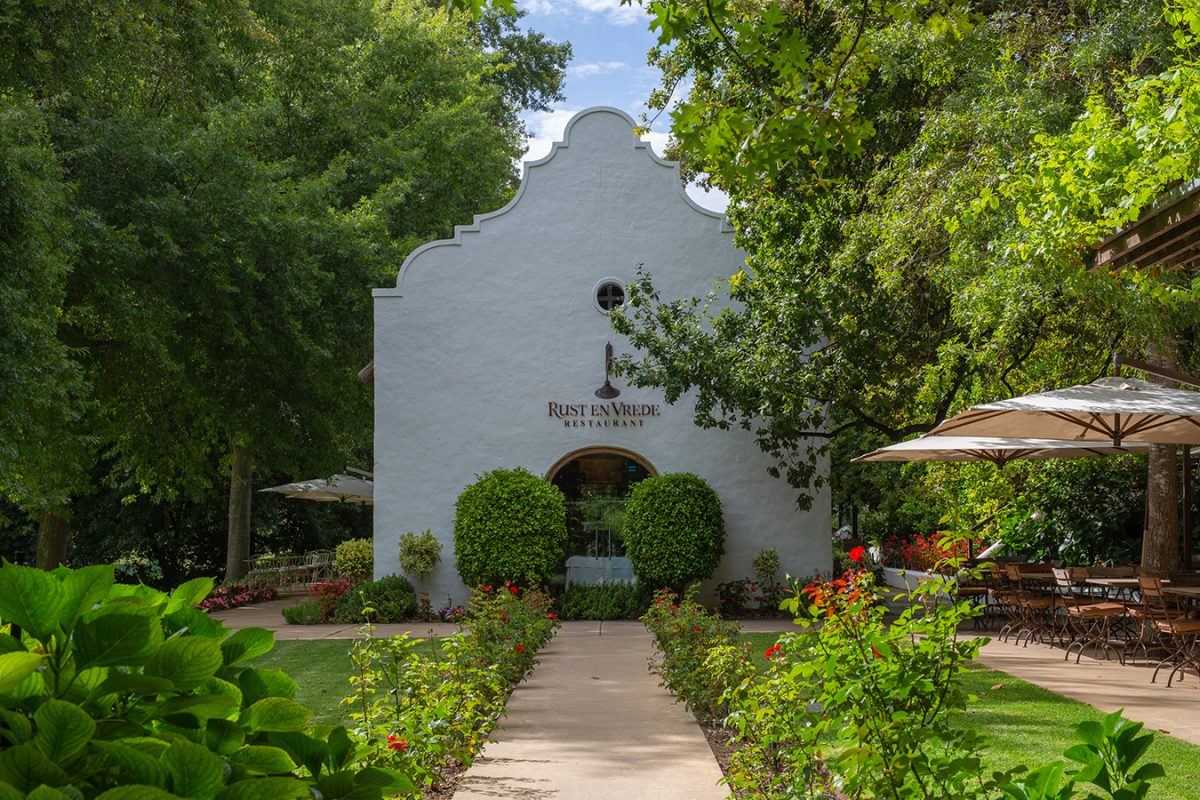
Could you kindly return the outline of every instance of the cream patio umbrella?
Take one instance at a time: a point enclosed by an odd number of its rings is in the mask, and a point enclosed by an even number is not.
[[[340,502],[359,505],[373,505],[373,485],[372,481],[341,474],[335,474],[329,480],[317,479],[292,483],[262,489],[261,492],[279,493],[289,497],[320,502]]]
[[[974,406],[937,426],[927,436],[962,436],[1007,437],[1012,435],[1084,442],[1109,442],[1113,447],[1128,442],[1187,445],[1200,445],[1200,392],[1168,388],[1135,378],[1105,377],[1091,383]]]
[[[1001,467],[1013,460],[1087,457],[1117,454],[1145,453],[1149,448],[1147,444],[1133,443],[1117,447],[1110,444],[1061,440],[1003,437],[959,436],[931,436],[927,435],[881,448],[853,459],[852,462],[912,462],[916,461],[989,462]]]
[[[1015,435],[1109,444],[1116,447],[1129,442],[1184,446],[1184,496],[1183,535],[1185,560],[1192,557],[1190,447],[1200,444],[1200,392],[1169,388],[1139,379],[1115,376],[1102,378],[1091,383],[974,406],[937,426],[926,436],[996,436]],[[1163,373],[1165,377],[1196,383],[1194,377]],[[1127,366],[1143,367],[1124,361]]]
[[[925,436],[887,446],[854,458],[851,462],[901,462],[934,461],[957,462],[990,462],[1000,469],[1013,460],[1091,457],[1110,455],[1147,453],[1149,444],[1136,443],[1117,446],[1102,442],[1082,442],[1065,440],[1006,437],[966,436]]]

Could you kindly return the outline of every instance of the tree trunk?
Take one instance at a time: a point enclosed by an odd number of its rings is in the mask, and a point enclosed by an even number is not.
[[[39,515],[39,528],[36,557],[36,566],[41,569],[52,570],[66,562],[70,535],[69,524],[64,512],[44,511]]]
[[[1145,571],[1155,574],[1163,574],[1180,568],[1178,500],[1175,445],[1155,445],[1150,446],[1148,462],[1146,502],[1147,506],[1141,564]],[[1175,368],[1174,347],[1171,342],[1158,342],[1149,347],[1150,362],[1156,366]],[[1149,381],[1176,389],[1177,383],[1149,374]]]
[[[1143,539],[1142,568],[1152,573],[1164,573],[1180,569],[1177,479],[1175,445],[1151,445],[1149,454],[1147,484],[1147,524]]]
[[[252,480],[252,453],[246,446],[235,445],[233,449],[228,515],[227,562],[225,582],[233,582],[245,576],[247,570],[246,561],[250,556],[250,523]]]

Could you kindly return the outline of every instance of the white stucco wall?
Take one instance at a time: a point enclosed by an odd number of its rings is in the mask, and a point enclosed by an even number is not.
[[[602,403],[593,394],[603,381],[603,349],[610,340],[619,354],[629,347],[594,304],[594,286],[606,276],[630,283],[644,263],[663,297],[696,297],[740,269],[744,260],[719,216],[693,205],[681,189],[676,165],[656,159],[648,145],[634,137],[632,119],[616,109],[591,109],[576,115],[549,156],[530,165],[513,202],[456,230],[454,239],[427,245],[414,252],[401,268],[397,288],[375,290],[375,575],[398,573],[398,538],[404,531],[432,530],[445,545],[438,570],[418,588],[429,592],[434,606],[466,599],[453,562],[453,500],[479,474],[495,468],[521,466],[542,475],[569,452],[592,446],[615,446],[638,453],[660,473],[690,470],[708,480],[721,497],[726,514],[727,554],[713,581],[752,576],[751,559],[762,547],[777,547],[784,570],[803,576],[831,564],[828,491],[818,496],[810,512],[796,510],[796,491],[766,473],[768,462],[745,431],[702,430],[694,426],[691,402],[667,406],[656,391],[629,388],[618,378],[619,403],[661,403],[662,413],[639,428],[570,428],[548,414],[548,403]]]

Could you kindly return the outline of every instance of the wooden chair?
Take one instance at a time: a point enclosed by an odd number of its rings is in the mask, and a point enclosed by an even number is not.
[[[1159,671],[1166,666],[1171,666],[1167,686],[1170,687],[1177,673],[1182,681],[1185,669],[1190,668],[1200,674],[1200,655],[1197,651],[1197,641],[1200,637],[1200,620],[1186,617],[1168,601],[1163,591],[1163,581],[1158,578],[1139,576],[1139,585],[1144,605],[1146,617],[1145,622],[1155,630],[1161,643],[1168,655],[1156,665],[1151,681],[1155,682]]]
[[[1020,592],[1018,574],[1008,570],[1008,564],[994,564],[990,574],[993,585],[990,591],[991,600],[998,613],[1004,615],[1007,621],[998,631],[998,639],[1006,642],[1012,634],[1020,629],[1022,617],[1019,600]]]
[[[1015,582],[1018,588],[1016,600],[1019,611],[1016,643],[1021,644],[1023,638],[1025,647],[1036,636],[1039,641],[1053,644],[1055,639],[1060,637],[1054,622],[1055,604],[1052,578],[1033,577],[1034,575],[1049,574],[1050,567],[1036,564],[1006,564],[1005,567],[1010,581]]]
[[[1080,568],[1055,568],[1053,572],[1057,589],[1062,600],[1061,608],[1071,640],[1067,645],[1064,660],[1068,659],[1072,649],[1078,646],[1076,664],[1080,662],[1083,650],[1092,645],[1108,659],[1113,650],[1112,621],[1125,616],[1125,604],[1116,602],[1098,601],[1096,597],[1078,594],[1076,589],[1089,575],[1091,571]],[[1119,661],[1124,664],[1123,651],[1117,650]]]

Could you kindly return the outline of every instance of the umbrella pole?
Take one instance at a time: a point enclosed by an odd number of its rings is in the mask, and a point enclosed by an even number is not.
[[[1191,446],[1183,445],[1183,466],[1182,470],[1183,488],[1183,511],[1182,515],[1183,531],[1183,569],[1192,570],[1193,544],[1193,532],[1192,511],[1193,493],[1191,469]]]

